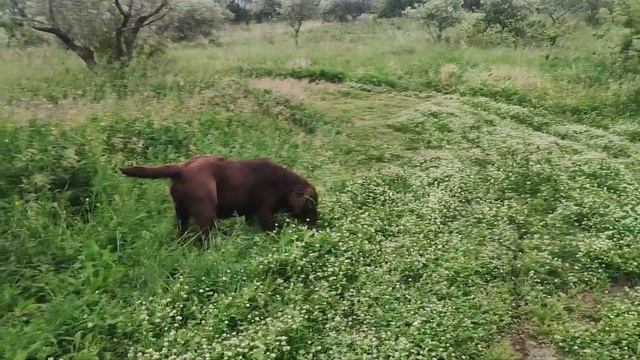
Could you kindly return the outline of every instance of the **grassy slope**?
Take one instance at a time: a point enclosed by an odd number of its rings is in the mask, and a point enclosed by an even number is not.
[[[13,70],[0,74],[2,121],[23,122],[31,118],[65,121],[2,127],[0,148],[1,268],[0,277],[0,353],[9,358],[37,358],[75,354],[80,358],[167,354],[238,358],[364,357],[514,358],[513,344],[535,337],[566,358],[634,358],[639,355],[640,291],[623,289],[636,283],[640,272],[638,151],[638,119],[603,110],[617,98],[609,86],[598,80],[597,64],[569,45],[553,50],[551,63],[543,61],[548,51],[487,50],[428,44],[419,30],[403,22],[400,30],[390,24],[319,27],[302,36],[303,48],[297,51],[283,34],[232,34],[222,39],[224,48],[174,48],[169,65],[159,64],[145,76],[134,67],[128,80],[86,74],[74,59],[49,50],[46,64],[38,51],[24,55],[3,55],[1,61]],[[313,232],[292,224],[277,234],[262,234],[233,219],[222,224],[215,249],[207,252],[175,243],[171,206],[164,182],[123,179],[114,169],[125,162],[163,162],[183,159],[197,153],[219,153],[234,157],[269,156],[309,176],[321,189],[321,227]],[[312,85],[276,80],[248,81],[243,73],[312,74],[322,70],[355,81],[336,85]],[[306,70],[292,73],[291,66],[310,63]],[[396,90],[374,86],[370,83],[392,84]],[[592,99],[597,112],[583,110]]]

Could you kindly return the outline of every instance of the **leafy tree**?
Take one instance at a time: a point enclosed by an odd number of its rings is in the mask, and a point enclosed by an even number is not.
[[[481,5],[481,0],[463,0],[462,7],[464,9],[468,11],[472,11],[480,7]]]
[[[413,9],[409,9],[404,13],[408,16],[417,18],[423,21],[433,32],[437,41],[441,41],[442,37],[443,31],[460,23],[463,19],[463,13],[461,3],[459,0],[431,0],[426,3],[418,5]]]
[[[380,18],[387,18],[398,17],[402,15],[402,12],[408,8],[412,8],[416,6],[416,4],[422,3],[422,0],[383,0],[384,2],[378,14]]]
[[[162,19],[170,11],[169,0],[128,0],[125,5],[119,0],[68,0],[64,1],[48,0],[44,1],[30,0],[9,0],[10,11],[18,23],[27,25],[37,31],[54,35],[58,39],[70,50],[80,57],[90,69],[97,64],[96,54],[104,55],[108,62],[126,65],[132,57],[137,44],[138,35],[142,29]]]
[[[281,15],[282,9],[282,5],[279,0],[260,0],[255,2],[253,7],[254,9],[254,19],[259,22],[269,21],[273,20],[277,18]]]
[[[558,38],[563,34],[567,33],[568,15],[583,16],[588,23],[595,24],[598,22],[598,16],[604,7],[610,11],[613,10],[613,0],[536,0],[531,3],[538,14],[543,15],[551,21],[551,25],[541,26],[537,26],[544,29],[540,32],[545,35],[549,44],[554,45]]]
[[[639,74],[640,72],[640,2],[630,0],[626,0],[621,2],[617,13],[621,19],[621,24],[626,30],[623,36],[622,42],[620,50],[627,60],[633,62],[638,66],[636,69]]]
[[[244,23],[249,24],[252,18],[251,11],[234,0],[229,2],[226,8],[229,12],[233,14],[232,18],[234,22],[239,23]]]
[[[523,0],[483,0],[484,15],[480,20],[483,25],[483,31],[487,30],[491,27],[498,27],[503,32],[508,32],[519,38],[526,34],[526,22],[532,11],[528,3]]]
[[[552,46],[555,45],[559,37],[568,32],[568,19],[567,15],[572,14],[577,14],[583,12],[585,8],[585,0],[538,0],[532,4],[536,12],[544,17],[536,23],[538,32],[541,37],[545,38],[548,44]],[[550,21],[550,25],[547,21],[541,20],[546,18]]]
[[[0,0],[0,29],[4,29],[9,37],[10,38],[14,37],[14,32],[15,24],[11,20],[9,12],[9,8],[7,0]]]
[[[371,10],[373,6],[372,0],[330,0],[323,5],[323,17],[328,20],[340,21],[341,22],[346,22],[350,20],[354,20],[364,13]]]
[[[535,5],[537,13],[547,16],[551,20],[554,25],[558,24],[566,15],[584,10],[586,4],[585,0],[538,0]]]
[[[319,6],[319,0],[286,0],[283,4],[283,15],[294,32],[294,39],[296,47],[298,46],[299,33],[304,22],[317,17],[320,11]]]
[[[626,30],[623,37],[620,50],[623,69],[626,73],[631,74],[637,78],[640,74],[640,3],[636,0],[622,0],[619,5],[619,9],[616,13],[621,20],[622,25]],[[640,86],[636,83],[635,89],[627,97],[627,102],[633,105],[636,109],[640,109]]]
[[[191,41],[200,36],[207,37],[211,35],[215,27],[233,15],[217,3],[210,0],[182,0],[174,4],[170,13],[156,25],[156,30],[162,35],[173,41]]]
[[[583,10],[585,14],[585,19],[589,24],[596,25],[598,22],[598,16],[602,8],[604,8],[611,12],[613,12],[615,8],[616,0],[584,0]]]
[[[548,16],[554,25],[556,24],[568,14],[578,14],[583,15],[586,21],[591,24],[596,24],[598,20],[598,15],[603,8],[611,12],[615,9],[615,0],[537,0],[535,3],[536,11],[541,14]]]

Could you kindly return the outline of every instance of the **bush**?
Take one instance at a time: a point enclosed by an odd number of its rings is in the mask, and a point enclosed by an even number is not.
[[[348,75],[344,71],[337,69],[315,68],[303,68],[301,69],[294,69],[290,71],[290,76],[297,79],[308,79],[311,81],[325,81],[335,83],[339,83],[344,82]]]
[[[184,0],[176,3],[168,16],[163,19],[161,24],[157,28],[160,34],[173,41],[192,41],[199,37],[210,37],[214,29],[227,19],[231,18],[233,14],[216,3],[208,0]]]
[[[623,1],[618,12],[622,19],[621,24],[626,29],[621,45],[621,53],[625,56],[625,60],[631,61],[635,61],[636,63],[640,63],[640,3],[635,1]]]
[[[615,8],[616,3],[615,0],[584,0],[584,15],[585,19],[589,24],[594,25],[598,25],[600,21],[599,19],[599,15],[602,9],[606,9],[611,13]]]
[[[277,18],[281,15],[282,9],[282,4],[277,0],[260,0],[255,2],[253,7],[254,11],[254,19],[259,22],[269,21],[273,20]]]
[[[485,0],[483,3],[484,11],[484,15],[480,20],[483,32],[492,27],[497,27],[500,31],[510,33],[519,38],[524,37],[526,33],[526,21],[530,16],[532,12],[527,3],[522,0]]]
[[[482,47],[490,47],[509,46],[516,42],[516,38],[511,33],[505,32],[497,26],[489,26],[488,28],[480,30],[477,22],[467,30],[466,41],[471,45]]]
[[[382,18],[388,18],[397,17],[401,16],[403,11],[408,8],[412,8],[422,2],[419,0],[385,0],[378,14]]]
[[[417,18],[423,21],[431,30],[438,42],[442,40],[443,31],[459,24],[463,19],[463,14],[461,5],[458,0],[433,0],[419,5],[412,9],[405,10],[404,14],[409,17]]]
[[[237,23],[244,23],[248,24],[251,20],[252,16],[250,10],[242,6],[235,1],[231,1],[226,8],[229,12],[233,14],[232,17],[233,21]]]
[[[370,0],[329,0],[323,7],[322,11],[324,20],[344,22],[357,19],[361,15],[371,9],[373,5]]]
[[[640,110],[640,17],[640,2],[626,0],[621,3],[618,13],[620,15],[621,23],[625,30],[620,46],[620,61],[622,69],[636,84],[633,90],[627,95],[626,101],[632,105],[634,111]]]

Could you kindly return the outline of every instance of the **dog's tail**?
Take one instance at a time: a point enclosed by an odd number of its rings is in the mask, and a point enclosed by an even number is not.
[[[167,178],[176,179],[180,177],[182,173],[182,167],[179,165],[169,164],[171,165],[153,166],[136,166],[124,168],[120,169],[122,173],[128,176],[142,178]]]

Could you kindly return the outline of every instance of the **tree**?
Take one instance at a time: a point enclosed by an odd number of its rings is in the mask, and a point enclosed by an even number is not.
[[[282,4],[277,0],[258,0],[253,4],[254,12],[254,19],[259,22],[270,21],[275,19],[281,15],[282,9]]]
[[[97,63],[96,54],[104,55],[109,63],[117,63],[124,66],[130,61],[136,48],[138,36],[141,30],[162,19],[170,11],[169,0],[127,0],[126,5],[120,0],[47,0],[43,1],[31,0],[9,0],[10,10],[17,22],[29,26],[35,30],[53,35],[58,39],[69,49],[81,58],[89,68],[93,68]]]
[[[294,39],[296,47],[298,46],[299,33],[303,23],[316,17],[319,12],[319,0],[286,0],[283,4],[283,15],[294,32]]]
[[[408,9],[404,12],[406,16],[417,18],[423,21],[427,26],[431,28],[437,41],[441,41],[443,32],[445,30],[459,24],[463,19],[463,14],[460,0],[431,0],[426,3],[421,4],[412,9]]]
[[[541,14],[548,16],[554,25],[556,24],[564,17],[568,14],[580,14],[584,15],[586,21],[591,24],[597,23],[597,19],[601,9],[605,8],[610,12],[614,11],[615,0],[537,0],[536,5],[536,11]]]
[[[468,11],[472,11],[480,7],[481,5],[481,0],[463,0],[462,7],[464,10]]]
[[[636,66],[637,73],[640,73],[640,2],[629,0],[623,0],[620,4],[617,14],[621,21],[620,22],[623,27],[626,31],[623,33],[620,51],[628,62],[633,62]]]
[[[233,21],[237,23],[241,23],[243,22],[247,24],[251,21],[252,17],[250,10],[236,1],[233,0],[227,4],[227,10],[233,14]]]
[[[168,14],[168,0],[160,0],[143,2],[139,0],[138,4],[133,0],[129,0],[126,7],[122,6],[120,0],[114,0],[114,3],[121,17],[121,22],[115,31],[115,48],[110,59],[120,63],[126,63],[132,58],[139,32],[142,28],[150,25],[160,20]]]
[[[480,20],[484,27],[483,32],[494,26],[499,28],[503,32],[509,32],[518,38],[523,37],[526,33],[526,29],[525,24],[527,19],[531,13],[530,5],[523,0],[484,0],[482,4],[484,9],[484,15]]]
[[[330,0],[324,4],[322,12],[325,19],[343,22],[347,22],[349,20],[354,20],[364,13],[372,9],[373,5],[372,0]]]
[[[547,17],[551,20],[554,25],[556,24],[569,13],[578,11],[583,8],[585,3],[584,0],[539,0],[535,5],[537,13],[548,16]]]
[[[415,5],[424,2],[421,0],[383,0],[384,2],[378,14],[382,18],[387,18],[398,17],[402,15],[402,12],[408,8],[412,8],[416,6]]]
[[[11,19],[9,11],[9,3],[5,0],[0,0],[0,29],[4,29],[7,35],[10,39],[15,37],[15,23]]]
[[[596,25],[598,22],[598,16],[601,9],[605,8],[612,13],[614,11],[616,0],[583,0],[584,4],[583,10],[585,13],[585,19],[589,24]]]
[[[568,31],[567,15],[579,13],[585,9],[585,0],[537,0],[534,4],[535,11],[539,14],[547,18],[551,21],[551,25],[542,21],[540,23],[540,35],[546,38],[548,44],[552,46],[555,45],[559,37]]]
[[[215,27],[233,15],[217,3],[210,0],[182,0],[173,4],[171,13],[156,24],[156,30],[159,34],[173,41],[191,41],[200,36],[207,37],[211,35]]]
[[[628,76],[625,80],[628,84],[634,84],[631,90],[626,96],[626,100],[629,105],[637,111],[640,111],[640,85],[637,80],[640,75],[640,3],[636,0],[620,0],[616,11],[614,14],[617,21],[624,29],[619,49],[620,53],[619,60],[620,69]],[[636,81],[632,81],[635,77]]]

